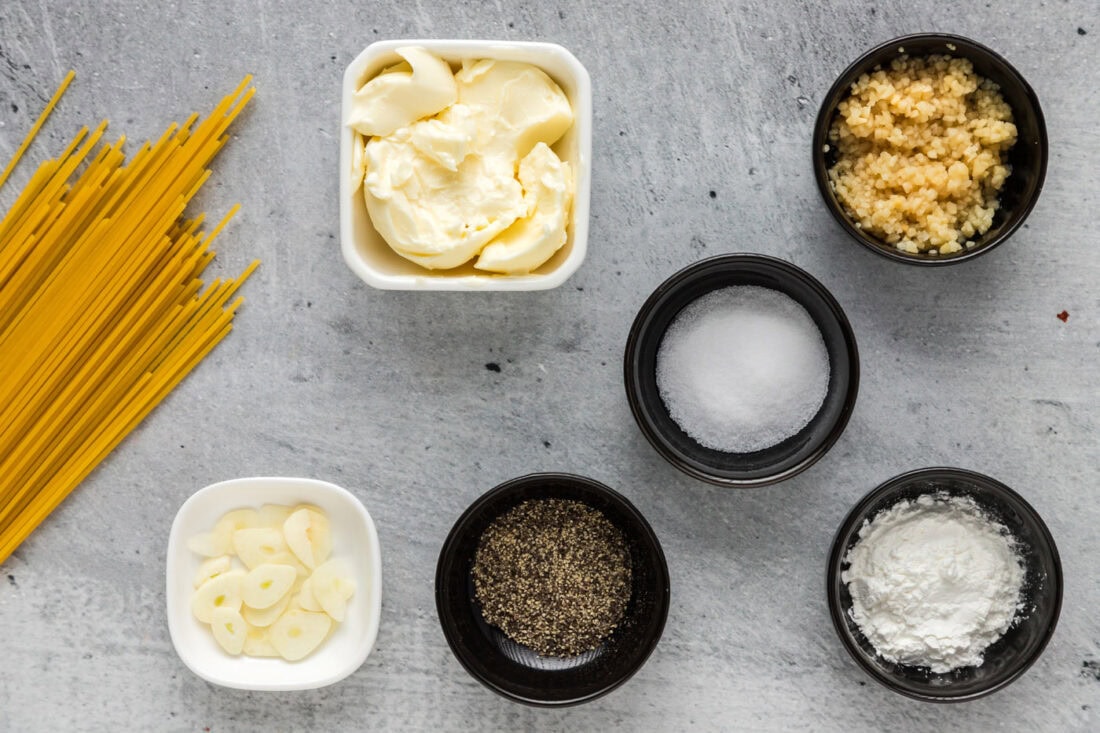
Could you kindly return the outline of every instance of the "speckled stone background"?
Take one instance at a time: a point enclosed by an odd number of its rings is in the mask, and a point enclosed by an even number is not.
[[[1020,3],[922,0],[583,2],[185,2],[4,0],[0,5],[0,160],[7,159],[67,69],[76,68],[77,80],[28,156],[30,164],[57,153],[79,125],[110,117],[114,131],[142,141],[193,110],[206,110],[250,71],[258,88],[198,203],[215,215],[239,200],[244,210],[222,237],[213,273],[235,273],[256,256],[265,263],[247,286],[236,330],[0,569],[0,731],[564,730],[1100,730],[1100,596],[1098,479],[1100,315],[1096,222],[1100,184],[1100,15],[1093,0]],[[560,290],[525,294],[420,294],[372,291],[345,268],[338,250],[337,171],[340,79],[344,66],[371,41],[405,37],[533,39],[559,42],[573,51],[592,73],[595,109],[591,236],[587,262]],[[859,496],[898,472],[940,463],[987,472],[1019,490],[1045,517],[1063,553],[1066,598],[1057,633],[1041,660],[1017,683],[990,698],[954,707],[920,704],[880,688],[848,659],[830,625],[823,590],[826,552],[838,523]],[[647,445],[631,419],[621,385],[621,355],[628,326],[648,292],[672,272],[704,256],[752,250],[789,259],[819,277],[843,304],[860,338],[863,378],[856,412],[839,444],[811,470],[777,487],[741,492],[713,488],[678,474]],[[962,33],[998,49],[1032,82],[1044,106],[1052,147],[1046,187],[1026,227],[998,251],[969,264],[927,271],[893,264],[851,243],[825,211],[810,176],[809,136],[819,100],[838,73],[861,51],[893,36],[930,29]],[[672,606],[663,640],[641,673],[610,696],[573,710],[534,710],[502,700],[471,679],[447,650],[434,610],[433,577],[438,548],[455,518],[476,496],[505,479],[537,469],[579,472],[619,488],[647,515],[664,544],[673,581]],[[313,476],[345,485],[364,501],[378,524],[384,551],[384,616],[374,652],[353,677],[324,690],[281,694],[244,693],[208,685],[183,667],[169,641],[164,608],[165,547],[174,512],[194,490],[220,479],[263,474]],[[0,196],[5,210],[33,168],[25,164]]]

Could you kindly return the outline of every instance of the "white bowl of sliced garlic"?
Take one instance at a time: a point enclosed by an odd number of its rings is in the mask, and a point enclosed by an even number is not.
[[[181,506],[172,525],[167,551],[166,592],[168,625],[173,645],[184,664],[202,679],[229,688],[276,691],[318,688],[337,682],[359,669],[375,644],[381,612],[381,562],[379,541],[372,519],[362,503],[347,490],[327,482],[305,478],[259,477],[224,481],[200,489]]]
[[[559,45],[541,42],[415,39],[374,42],[349,64],[343,78],[340,168],[341,247],[347,265],[369,285],[385,290],[537,290],[558,287],[580,267],[587,249],[591,167],[592,94],[589,74],[574,55]]]

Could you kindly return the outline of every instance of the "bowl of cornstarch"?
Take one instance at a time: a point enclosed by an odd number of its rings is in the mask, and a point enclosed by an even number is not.
[[[974,699],[999,690],[1018,678],[1038,659],[1053,633],[1061,608],[1062,576],[1059,554],[1050,532],[1035,510],[1016,492],[988,476],[955,468],[931,468],[910,472],[891,479],[865,496],[842,523],[833,544],[827,571],[827,593],[832,620],[844,646],[859,666],[884,686],[910,697],[931,702],[956,702]]]
[[[566,706],[591,701],[622,685],[644,664],[661,637],[669,607],[669,575],[663,551],[650,525],[626,498],[595,480],[569,474],[540,473],[509,480],[481,496],[457,519],[440,552],[436,576],[436,604],[442,629],[453,654],[472,676],[492,690],[512,700],[535,706]]]
[[[823,285],[800,268],[782,260],[755,254],[729,254],[702,260],[678,272],[659,286],[642,306],[629,333],[624,359],[625,385],[631,411],[645,438],[670,464],[699,479],[722,486],[749,487],[769,485],[800,473],[821,458],[841,435],[855,405],[859,379],[859,362],[855,337],[841,306]]]

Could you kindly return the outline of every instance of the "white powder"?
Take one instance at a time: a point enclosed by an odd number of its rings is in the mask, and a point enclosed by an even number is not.
[[[1010,628],[1022,603],[1021,590],[1025,573],[1011,536],[1003,526],[987,516],[971,498],[930,493],[913,501],[903,500],[862,525],[858,540],[844,560],[851,565],[842,575],[853,600],[851,615],[878,653],[888,661],[929,668],[938,674],[982,663],[984,651]]]
[[[822,405],[828,389],[830,367],[827,349],[814,320],[800,304],[781,292],[757,286],[732,286],[707,293],[685,307],[669,326],[659,347],[656,363],[657,388],[671,416],[686,433],[703,446],[724,452],[743,453],[766,449],[797,433],[811,421]]]

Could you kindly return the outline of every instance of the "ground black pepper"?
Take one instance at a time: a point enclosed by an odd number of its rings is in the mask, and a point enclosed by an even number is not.
[[[630,557],[623,535],[602,513],[578,501],[554,499],[526,501],[496,519],[483,533],[475,555],[473,573],[476,595],[486,621],[500,628],[511,639],[545,656],[573,656],[597,647],[621,622],[631,595],[632,573]]]

